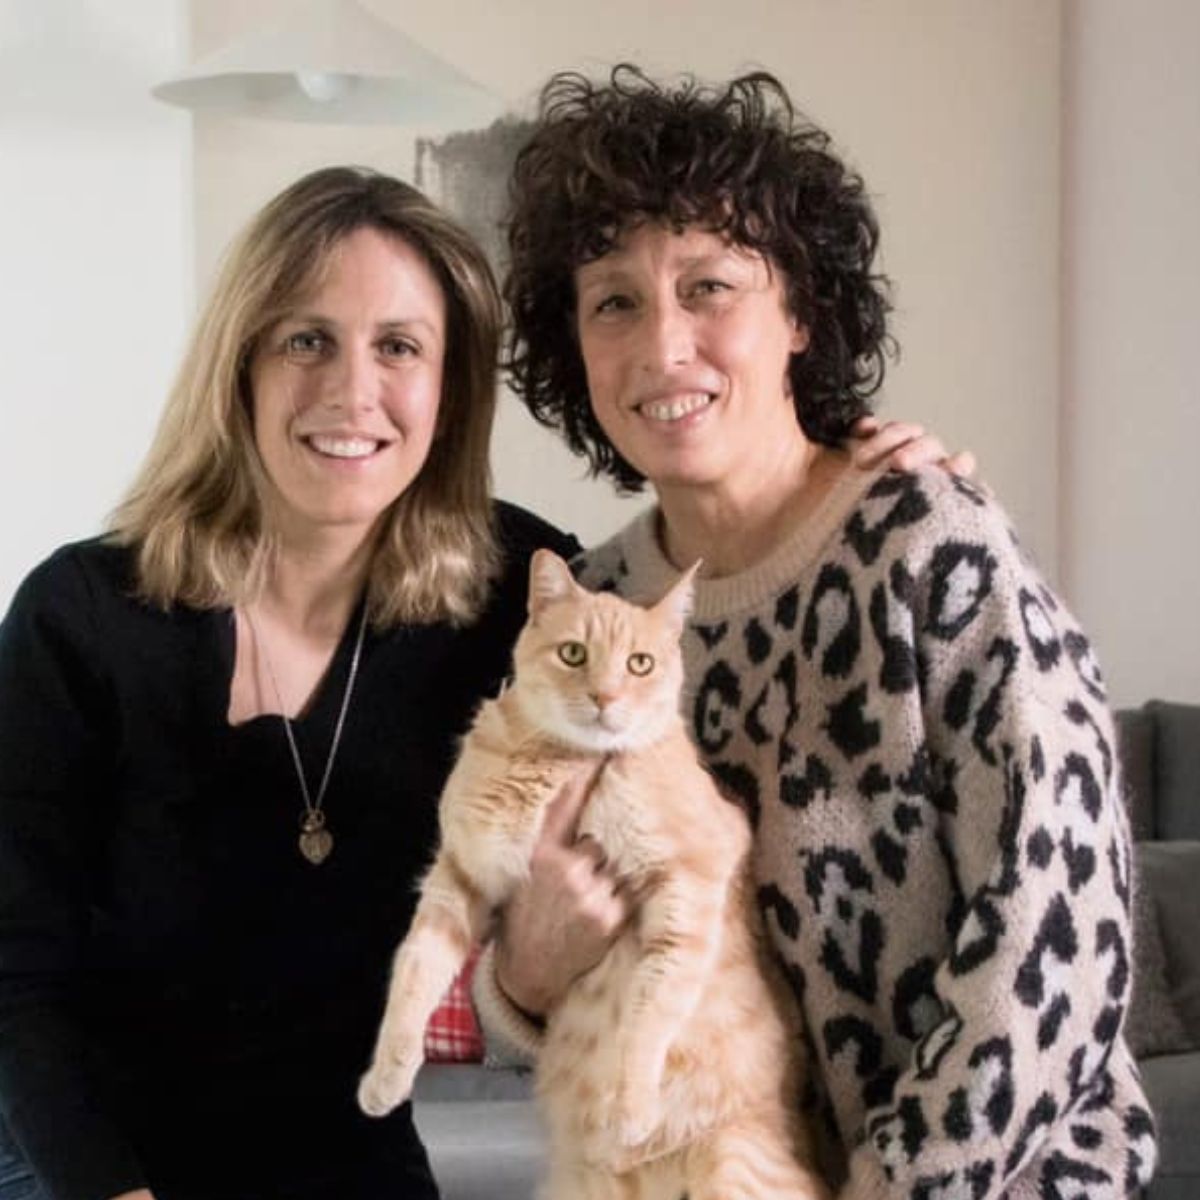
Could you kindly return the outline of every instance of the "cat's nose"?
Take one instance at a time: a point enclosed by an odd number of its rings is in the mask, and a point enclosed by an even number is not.
[[[597,690],[589,693],[590,699],[602,710],[615,701],[617,697],[615,692],[606,690]]]

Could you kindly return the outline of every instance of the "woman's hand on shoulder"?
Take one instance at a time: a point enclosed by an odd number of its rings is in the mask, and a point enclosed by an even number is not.
[[[576,836],[579,820],[597,773],[591,770],[565,787],[549,808],[530,865],[530,877],[505,908],[496,945],[496,979],[501,989],[517,1007],[537,1017],[552,1011],[575,980],[599,962],[632,912],[632,905],[614,874],[607,868],[601,848],[591,838]]]
[[[938,465],[954,475],[971,477],[976,469],[976,458],[969,449],[948,454],[941,440],[918,424],[899,421],[881,422],[873,416],[864,416],[853,424],[847,448],[855,465],[864,470],[885,466],[911,471],[923,466]]]

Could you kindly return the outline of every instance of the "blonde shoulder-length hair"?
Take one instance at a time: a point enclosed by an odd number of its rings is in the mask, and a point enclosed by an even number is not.
[[[485,255],[466,232],[410,185],[367,169],[336,166],[302,177],[266,205],[230,249],[191,339],[153,442],[136,482],[110,521],[111,537],[136,549],[139,594],[160,606],[224,607],[251,601],[260,593],[274,550],[264,514],[271,487],[254,442],[248,366],[263,336],[318,284],[339,242],[364,226],[396,236],[424,255],[445,292],[447,333],[437,431],[428,457],[414,481],[386,513],[374,548],[368,586],[369,615],[376,626],[445,620],[460,624],[478,614],[498,561],[490,500],[488,449],[493,419],[501,306],[494,278]]]

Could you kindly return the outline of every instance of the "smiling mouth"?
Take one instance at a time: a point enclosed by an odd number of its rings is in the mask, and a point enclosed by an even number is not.
[[[667,423],[680,420],[711,405],[715,399],[714,395],[707,393],[698,393],[683,397],[643,402],[637,406],[639,412],[648,419],[658,422]]]
[[[361,459],[369,457],[385,447],[387,443],[381,440],[359,437],[341,437],[325,435],[311,435],[302,439],[307,446],[321,456],[340,459]]]

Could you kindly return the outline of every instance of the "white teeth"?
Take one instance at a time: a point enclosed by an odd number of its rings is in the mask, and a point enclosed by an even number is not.
[[[697,394],[686,398],[646,403],[641,406],[642,414],[653,420],[665,422],[678,420],[687,415],[708,406],[712,401],[712,396],[705,394]]]
[[[308,439],[312,447],[321,454],[339,458],[362,458],[374,453],[379,445],[378,441],[360,438],[343,438],[315,435]]]

